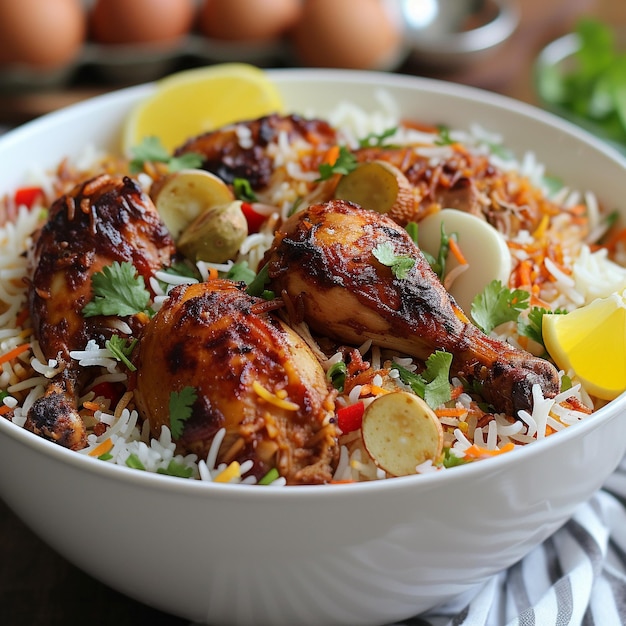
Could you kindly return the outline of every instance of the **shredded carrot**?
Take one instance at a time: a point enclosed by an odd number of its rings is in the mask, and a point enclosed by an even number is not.
[[[607,240],[604,245],[609,251],[614,251],[618,244],[618,243],[626,241],[626,228],[618,230],[611,235]]]
[[[10,361],[29,349],[30,347],[30,343],[26,343],[17,346],[4,354],[0,356],[0,364]]]
[[[12,410],[12,408],[5,404],[0,404],[0,415],[6,414]]]
[[[376,396],[389,393],[388,390],[376,385],[370,384],[363,384],[359,396],[376,395]]]
[[[340,153],[340,149],[339,145],[334,145],[326,151],[322,162],[326,164],[333,165],[335,164],[338,158]]]
[[[221,472],[212,480],[215,482],[226,483],[231,481],[232,479],[240,476],[240,465],[238,461],[233,461]]]
[[[515,282],[517,287],[522,286],[527,286],[532,284],[532,279],[531,275],[532,269],[532,260],[527,259],[520,262],[517,267],[515,271]]]
[[[89,456],[98,457],[110,451],[113,446],[113,442],[110,437],[103,441],[97,446],[88,453]]]
[[[458,385],[451,388],[451,400],[455,400],[462,394],[464,390],[462,385]]]
[[[439,417],[461,417],[467,413],[467,409],[463,407],[459,407],[445,408],[440,408],[434,410],[435,414]]]
[[[483,457],[496,456],[513,450],[515,446],[513,443],[509,442],[499,449],[489,449],[473,444],[465,450],[465,456],[478,459]]]
[[[89,401],[85,401],[82,406],[86,409],[94,412],[101,409],[101,407],[98,403]]]
[[[467,265],[468,263],[461,250],[460,247],[454,238],[450,237],[449,240],[449,247],[454,256],[457,260],[460,265]]]
[[[208,279],[210,280],[214,280],[218,278],[218,271],[215,267],[210,267],[208,271]]]

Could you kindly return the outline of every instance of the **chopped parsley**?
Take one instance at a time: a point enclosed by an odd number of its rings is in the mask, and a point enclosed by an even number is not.
[[[391,268],[393,275],[399,279],[405,279],[415,264],[415,259],[407,255],[397,255],[394,251],[392,242],[386,241],[377,245],[372,251],[373,256],[382,264]]]
[[[426,369],[420,374],[411,371],[396,363],[392,364],[392,368],[398,371],[400,379],[404,384],[409,385],[414,393],[422,398],[433,409],[437,407],[451,399],[450,380],[450,368],[452,361],[452,354],[444,351],[436,351],[428,357],[425,363]]]
[[[172,391],[170,394],[169,404],[170,426],[170,430],[173,438],[178,439],[182,434],[185,422],[192,416],[192,407],[197,398],[197,394],[195,388],[190,386],[185,386],[180,392]]]
[[[236,199],[244,201],[253,202],[257,201],[257,197],[248,179],[235,177],[233,180],[233,189]]]
[[[110,315],[127,316],[142,312],[150,314],[152,312],[148,307],[150,300],[150,294],[146,288],[143,277],[137,273],[136,268],[129,262],[120,262],[115,261],[109,266],[103,267],[102,271],[93,274],[92,279],[93,299],[85,305],[82,311],[85,317],[90,317],[98,315]]]
[[[339,153],[337,158],[334,163],[323,163],[319,165],[319,170],[320,176],[316,182],[322,181],[330,179],[333,175],[338,174],[347,175],[357,167],[358,163],[355,155],[344,146],[339,147]]]
[[[137,369],[129,359],[137,343],[138,339],[129,339],[123,338],[118,335],[113,335],[110,339],[105,342],[105,346],[113,355],[117,360],[122,362],[130,371],[134,371]]]
[[[500,324],[518,319],[520,312],[528,308],[530,295],[527,291],[519,289],[512,290],[505,286],[498,280],[492,280],[485,288],[482,293],[478,294],[471,303],[471,316],[478,327],[487,334]]]
[[[158,138],[154,136],[150,136],[143,139],[141,143],[131,149],[132,158],[129,165],[131,173],[137,173],[142,171],[146,162],[159,162],[167,164],[169,171],[173,172],[188,168],[199,168],[202,164],[203,160],[203,156],[192,152],[186,153],[176,157],[171,155],[162,144]]]

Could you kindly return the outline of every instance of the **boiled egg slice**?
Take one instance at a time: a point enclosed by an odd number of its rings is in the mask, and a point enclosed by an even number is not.
[[[462,271],[456,269],[461,265],[454,254],[448,252],[443,283],[459,305],[468,315],[471,311],[472,300],[493,280],[500,280],[504,285],[508,284],[512,266],[510,253],[503,235],[487,222],[471,214],[455,209],[446,208],[428,216],[418,223],[418,244],[421,249],[436,258],[440,251],[442,223],[446,236],[456,232],[458,245],[467,264],[467,268]]]

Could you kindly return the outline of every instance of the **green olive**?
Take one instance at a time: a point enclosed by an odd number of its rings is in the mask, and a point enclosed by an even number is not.
[[[181,234],[177,242],[178,250],[192,260],[218,263],[222,263],[236,256],[242,243],[248,234],[247,221],[241,207],[241,201],[234,201],[227,204],[213,207],[200,214]]]

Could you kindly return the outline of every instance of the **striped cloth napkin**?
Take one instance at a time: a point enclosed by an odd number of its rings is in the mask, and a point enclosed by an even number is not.
[[[546,541],[509,569],[493,577],[476,589],[455,600],[396,626],[615,626],[626,624],[626,458],[598,493],[578,508],[570,520]]]

